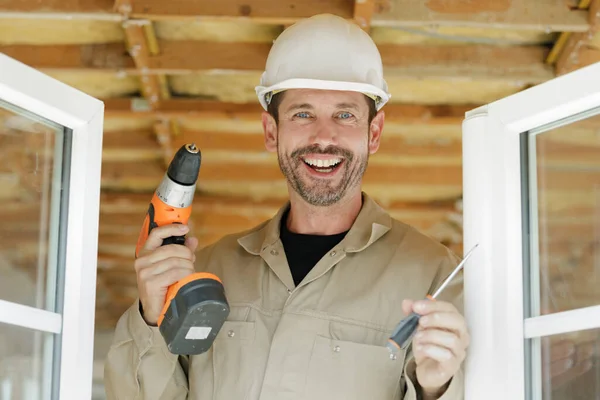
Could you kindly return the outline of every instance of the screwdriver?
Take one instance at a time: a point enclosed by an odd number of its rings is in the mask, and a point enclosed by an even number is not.
[[[416,331],[421,315],[413,312],[408,316],[400,321],[392,333],[386,346],[391,353],[395,353],[400,349],[405,349],[410,341],[410,339]],[[466,261],[478,245],[477,243],[465,256],[455,269],[452,271],[432,296],[428,294],[426,298],[434,301],[437,297],[445,288],[454,277],[463,267]]]

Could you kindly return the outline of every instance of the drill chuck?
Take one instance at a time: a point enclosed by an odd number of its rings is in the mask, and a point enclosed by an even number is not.
[[[193,143],[182,146],[175,155],[169,166],[166,174],[169,179],[178,184],[184,186],[195,186],[198,176],[201,163],[201,154],[199,149]]]

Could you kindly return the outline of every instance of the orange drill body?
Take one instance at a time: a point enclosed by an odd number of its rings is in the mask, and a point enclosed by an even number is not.
[[[229,314],[229,306],[225,296],[223,284],[217,276],[204,272],[196,272],[168,287],[165,302],[158,319],[159,329],[170,351],[175,354],[199,354],[208,350]],[[161,183],[151,199],[136,245],[136,259],[147,240],[150,233],[154,228],[175,223],[187,224],[192,213],[192,204],[201,162],[200,152],[193,143],[181,147],[175,155]],[[185,236],[174,236],[163,240],[162,245],[173,244],[185,245]]]
[[[144,220],[136,246],[136,257],[138,257],[140,251],[143,247],[152,229],[158,226],[162,226],[175,223],[187,224],[191,215],[192,209],[192,205],[181,208],[176,208],[169,205],[162,201],[156,192],[155,192],[151,200],[148,211]]]

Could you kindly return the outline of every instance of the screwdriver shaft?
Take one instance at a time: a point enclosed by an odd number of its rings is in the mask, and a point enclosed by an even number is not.
[[[390,352],[395,352],[406,347],[410,341],[410,340],[416,331],[421,315],[413,312],[408,316],[401,320],[392,333],[386,346]],[[440,286],[430,298],[435,300],[440,293],[444,290],[449,283],[463,267],[467,260],[478,245],[477,243],[465,256],[455,269],[448,276]]]

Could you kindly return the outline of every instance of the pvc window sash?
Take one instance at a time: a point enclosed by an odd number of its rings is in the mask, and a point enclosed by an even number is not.
[[[68,207],[64,283],[63,308],[61,318],[62,325],[59,340],[67,345],[60,346],[59,400],[91,398],[97,259],[99,203],[103,120],[105,107],[102,102],[5,55],[0,53],[0,99],[70,129],[72,136],[71,147]],[[56,330],[56,317],[49,317],[54,321],[40,327]],[[17,320],[13,311],[22,309],[11,306],[9,319]],[[51,315],[42,313],[46,318]]]
[[[600,328],[600,305],[583,308],[536,317],[529,318],[525,320],[524,329],[524,335],[527,339],[567,333],[591,329],[595,329]]]
[[[4,300],[0,300],[0,323],[3,323],[26,328],[57,334],[61,333],[62,323],[62,318],[60,314],[28,306],[10,302]]]
[[[464,268],[464,308],[471,335],[471,342],[465,365],[465,400],[503,400],[507,398],[521,400],[526,399],[526,382],[534,381],[534,389],[540,388],[526,363],[526,339],[530,337],[534,349],[537,335],[547,335],[557,331],[558,322],[563,318],[570,318],[574,324],[573,328],[584,328],[583,319],[599,320],[596,308],[526,319],[524,313],[524,282],[530,282],[524,275],[524,261],[523,245],[528,231],[523,231],[523,189],[521,185],[522,169],[520,140],[523,133],[590,110],[600,106],[600,62],[468,112],[463,123],[463,180],[464,248],[480,245]]]

